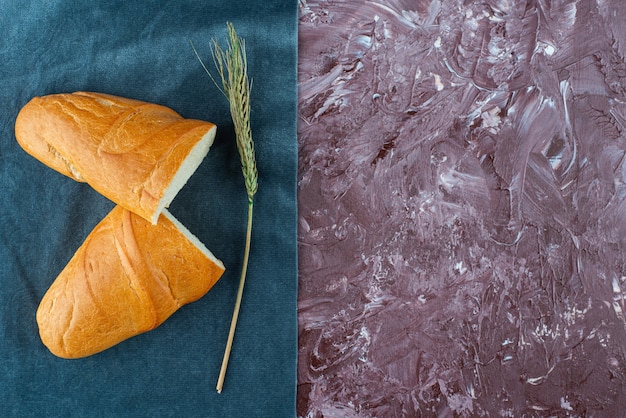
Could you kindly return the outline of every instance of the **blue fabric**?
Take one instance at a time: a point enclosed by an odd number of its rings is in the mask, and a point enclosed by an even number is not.
[[[296,301],[297,297],[296,192],[297,151],[296,118],[297,2],[278,0],[140,1],[4,0],[0,12],[0,180],[0,388],[0,416],[197,416],[218,417],[261,416],[282,417],[295,416],[297,333]],[[14,122],[19,109],[34,96],[81,90],[103,92],[170,106],[185,117],[212,121],[218,125],[217,139],[208,156],[170,206],[171,212],[227,265],[227,273],[205,297],[179,310],[158,329],[133,338],[99,354],[80,360],[64,360],[52,356],[39,339],[35,313],[42,296],[90,231],[114,205],[85,184],[77,183],[52,170],[26,154],[14,139]],[[251,259],[240,317],[223,394],[217,395],[215,388],[234,304],[244,248],[246,220],[246,195],[227,102],[202,69],[191,48],[192,41],[207,64],[213,68],[208,41],[215,36],[224,46],[228,20],[247,41],[249,70],[252,80],[252,124],[260,176],[256,199]]]

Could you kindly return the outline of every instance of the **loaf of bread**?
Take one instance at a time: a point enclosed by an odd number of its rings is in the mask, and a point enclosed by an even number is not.
[[[224,272],[224,266],[206,247],[165,209],[155,226],[120,206],[116,206],[92,231],[56,279],[42,299],[36,315],[41,339],[54,355],[64,358],[80,358],[100,352],[124,340],[157,327],[179,308],[200,298],[208,292]]]
[[[166,208],[203,160],[214,140],[216,128],[212,123],[184,118],[170,108],[145,102],[97,93],[78,92],[71,94],[57,94],[34,98],[21,109],[16,120],[15,129],[16,138],[25,151],[50,167],[78,181],[87,183],[100,193],[117,204],[141,216],[155,224],[162,210]]]

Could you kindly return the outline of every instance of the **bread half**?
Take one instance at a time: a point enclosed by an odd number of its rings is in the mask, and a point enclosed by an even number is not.
[[[17,140],[25,151],[50,167],[76,180],[90,184],[97,191],[117,204],[139,215],[154,224],[163,210],[167,207],[207,155],[215,137],[216,126],[209,122],[184,118],[170,108],[150,103],[98,93],[78,92],[70,94],[57,94],[34,98],[21,109],[16,120],[15,131]]]
[[[36,315],[41,340],[55,356],[66,358],[80,358],[98,353],[131,337],[151,330],[158,326],[183,305],[197,300],[207,293],[224,272],[224,265],[192,234],[165,209],[156,225],[117,205],[92,231],[53,283],[42,299]]]

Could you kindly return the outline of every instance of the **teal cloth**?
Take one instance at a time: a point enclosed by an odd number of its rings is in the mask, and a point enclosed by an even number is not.
[[[3,0],[0,12],[0,193],[0,416],[66,416],[287,417],[295,415],[296,389],[297,315],[296,173],[297,169],[296,115],[297,1],[198,0],[148,1]],[[108,213],[114,205],[87,185],[74,182],[26,154],[15,141],[14,124],[18,110],[34,96],[82,90],[107,93],[166,105],[188,118],[208,120],[219,125],[216,141],[205,160],[173,202],[169,210],[223,261],[228,271],[205,297],[180,309],[156,330],[134,337],[106,351],[84,359],[66,360],[54,357],[40,341],[34,314],[44,293],[94,226]],[[246,39],[252,88],[252,127],[256,145],[260,189],[256,197],[251,257],[240,317],[223,393],[218,395],[215,388],[230,323],[243,256],[247,210],[246,195],[227,102],[203,70],[191,47],[191,41],[211,70],[210,38],[216,38],[224,46],[227,20],[233,22],[240,36]]]

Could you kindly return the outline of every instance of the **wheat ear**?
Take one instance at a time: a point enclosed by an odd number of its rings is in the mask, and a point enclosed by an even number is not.
[[[238,37],[233,24],[227,22],[228,42],[226,50],[222,49],[216,40],[213,40],[212,51],[213,60],[220,77],[221,85],[215,80],[202,61],[194,47],[195,52],[203,67],[228,100],[230,107],[230,112],[234,127],[237,145],[248,198],[248,212],[246,238],[243,263],[237,295],[224,356],[216,388],[219,394],[222,391],[240,309],[249,258],[251,238],[254,197],[258,188],[258,174],[256,164],[254,146],[250,125],[250,83],[247,73],[247,61],[244,40]]]

